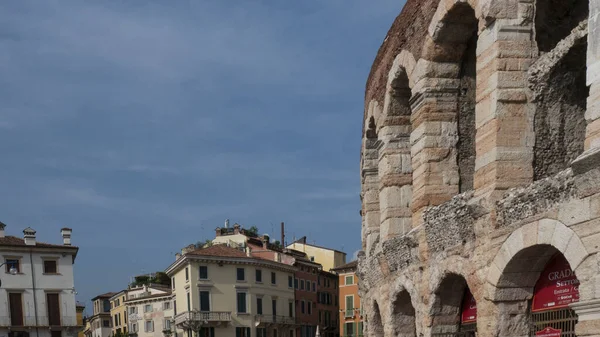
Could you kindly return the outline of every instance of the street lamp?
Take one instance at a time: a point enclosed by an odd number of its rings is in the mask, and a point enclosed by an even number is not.
[[[12,265],[9,270],[9,273],[12,275],[16,275],[18,272],[17,267],[16,269],[14,265]],[[7,262],[0,264],[0,268],[7,264]]]

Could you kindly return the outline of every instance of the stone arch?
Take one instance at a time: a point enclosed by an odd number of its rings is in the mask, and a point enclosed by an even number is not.
[[[379,189],[378,160],[378,153],[379,141],[377,131],[377,123],[380,113],[380,105],[375,101],[370,101],[365,118],[365,122],[363,136],[361,162],[361,197],[362,207],[361,211],[362,221],[362,235],[363,249],[369,257],[374,246],[379,242],[380,222]]]
[[[439,283],[434,292],[429,314],[431,317],[431,334],[451,334],[459,332],[461,328],[461,318],[460,316],[464,299],[467,293],[471,293],[466,279],[462,275],[455,273],[445,273]]]
[[[384,330],[383,323],[379,306],[377,301],[373,301],[372,307],[371,314],[368,318],[368,325],[367,323],[368,331],[368,337],[384,337]]]
[[[551,176],[569,167],[570,163],[580,155],[584,149],[586,124],[585,115],[589,90],[586,80],[587,42],[587,19],[589,11],[588,0],[536,0],[535,5],[535,42],[541,55],[529,71],[528,84],[533,93],[533,101],[537,106],[534,122],[535,141],[533,163],[534,181]]]
[[[438,205],[450,199],[456,194],[474,189],[475,151],[476,54],[478,35],[478,21],[474,8],[476,1],[445,0],[441,1],[429,27],[429,34],[426,36],[421,56],[415,69],[413,95],[411,102],[413,131],[411,137],[413,160],[413,211],[419,211],[425,207]]]
[[[547,219],[530,223],[515,230],[504,243],[496,255],[489,269],[487,281],[489,286],[487,297],[494,302],[497,309],[496,322],[503,322],[494,329],[501,335],[508,333],[527,335],[531,329],[530,320],[531,315],[530,308],[535,286],[542,272],[550,260],[558,254],[562,254],[569,263],[577,275],[578,268],[589,254],[577,234],[557,220]]]
[[[391,297],[390,306],[391,304],[390,326],[393,336],[406,337],[416,337],[417,335],[416,307],[414,299],[417,299],[417,294],[414,288],[408,279],[406,279],[402,274],[394,287],[390,299]]]
[[[410,143],[411,125],[410,121],[411,111],[410,103],[411,93],[411,79],[415,64],[414,56],[403,49],[394,60],[392,67],[389,73],[384,101],[383,112],[380,117],[377,129],[379,144],[379,154],[378,171],[380,184],[379,189],[380,213],[380,234],[383,240],[406,233],[412,229],[412,215],[410,209],[410,204],[412,197],[412,173]]]

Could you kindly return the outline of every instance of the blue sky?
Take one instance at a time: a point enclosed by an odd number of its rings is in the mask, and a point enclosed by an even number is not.
[[[130,276],[167,268],[178,249],[192,242],[214,237],[214,229],[228,219],[279,237],[279,222],[285,221],[289,239],[306,235],[315,243],[346,251],[350,258],[360,247],[359,153],[365,82],[372,62],[389,26],[404,4],[401,0],[212,1],[104,0],[23,0],[3,2],[0,12],[0,150],[3,157],[0,204],[1,216],[9,235],[20,236],[27,225],[37,230],[39,241],[60,243],[60,227],[73,227],[73,243],[81,247],[75,268],[78,300],[88,302],[95,294],[124,288]]]

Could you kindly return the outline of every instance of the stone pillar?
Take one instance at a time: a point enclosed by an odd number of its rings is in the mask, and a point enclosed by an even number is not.
[[[600,147],[600,21],[600,0],[589,0],[588,42],[587,61],[587,84],[590,88],[587,110],[585,117],[587,124],[585,146],[585,150],[588,150]]]
[[[363,188],[362,193],[362,212],[364,229],[365,253],[369,256],[373,245],[378,241],[380,228],[379,195],[378,157],[378,143],[377,139],[367,138],[364,142],[362,177],[362,184]]]
[[[533,149],[535,141],[533,117],[535,113],[535,104],[529,103],[529,92],[527,88],[527,71],[537,53],[537,49],[532,38],[532,23],[528,17],[532,15],[530,0],[519,4],[519,20],[497,19],[479,35],[477,50],[476,137],[476,157],[474,186],[476,195],[489,195],[493,198],[500,195],[507,189],[528,184],[533,181]]]
[[[413,176],[413,198],[411,207],[413,212],[413,228],[423,223],[422,213],[426,207],[438,205],[449,200],[459,192],[459,178],[456,154],[456,145],[458,138],[458,133],[456,120],[457,116],[459,80],[446,78],[423,78],[413,90],[414,94],[411,99],[412,117],[411,149]]]
[[[570,305],[578,316],[578,322],[576,326],[576,335],[579,337],[587,336],[588,337],[600,337],[600,299],[595,299],[593,300],[583,301],[576,303]]]
[[[412,196],[412,172],[410,148],[410,116],[388,116],[378,134],[380,141],[378,152],[379,156],[378,172],[379,180],[380,236],[382,241],[409,232],[412,228],[412,214],[410,208],[410,204]]]

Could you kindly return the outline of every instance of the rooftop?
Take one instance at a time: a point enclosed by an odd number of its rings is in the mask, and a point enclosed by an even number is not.
[[[322,249],[328,250],[340,253],[346,255],[346,253],[339,250],[334,249],[322,246],[320,246],[313,244],[307,243],[307,239],[306,236],[303,237],[291,243],[288,247],[292,246],[295,244],[302,244],[304,245]]]
[[[355,270],[356,269],[358,264],[358,260],[355,260],[350,262],[332,269],[331,270],[335,271],[342,270],[346,270],[351,269]]]
[[[235,248],[230,247],[224,244],[217,244],[204,248],[198,249],[190,252],[184,255],[210,256],[223,257],[234,257],[249,258],[246,253],[239,250]]]
[[[0,238],[0,246],[21,246],[34,247],[32,246],[27,246],[24,239],[18,237],[12,236],[6,236]],[[44,248],[54,248],[69,249],[78,250],[78,247],[74,246],[54,244],[50,244],[41,242],[36,242],[35,247]]]
[[[113,292],[107,292],[109,293],[102,294],[97,296],[93,298],[92,297],[92,301],[97,300],[95,299],[106,298],[110,298],[112,297],[117,293]]]

